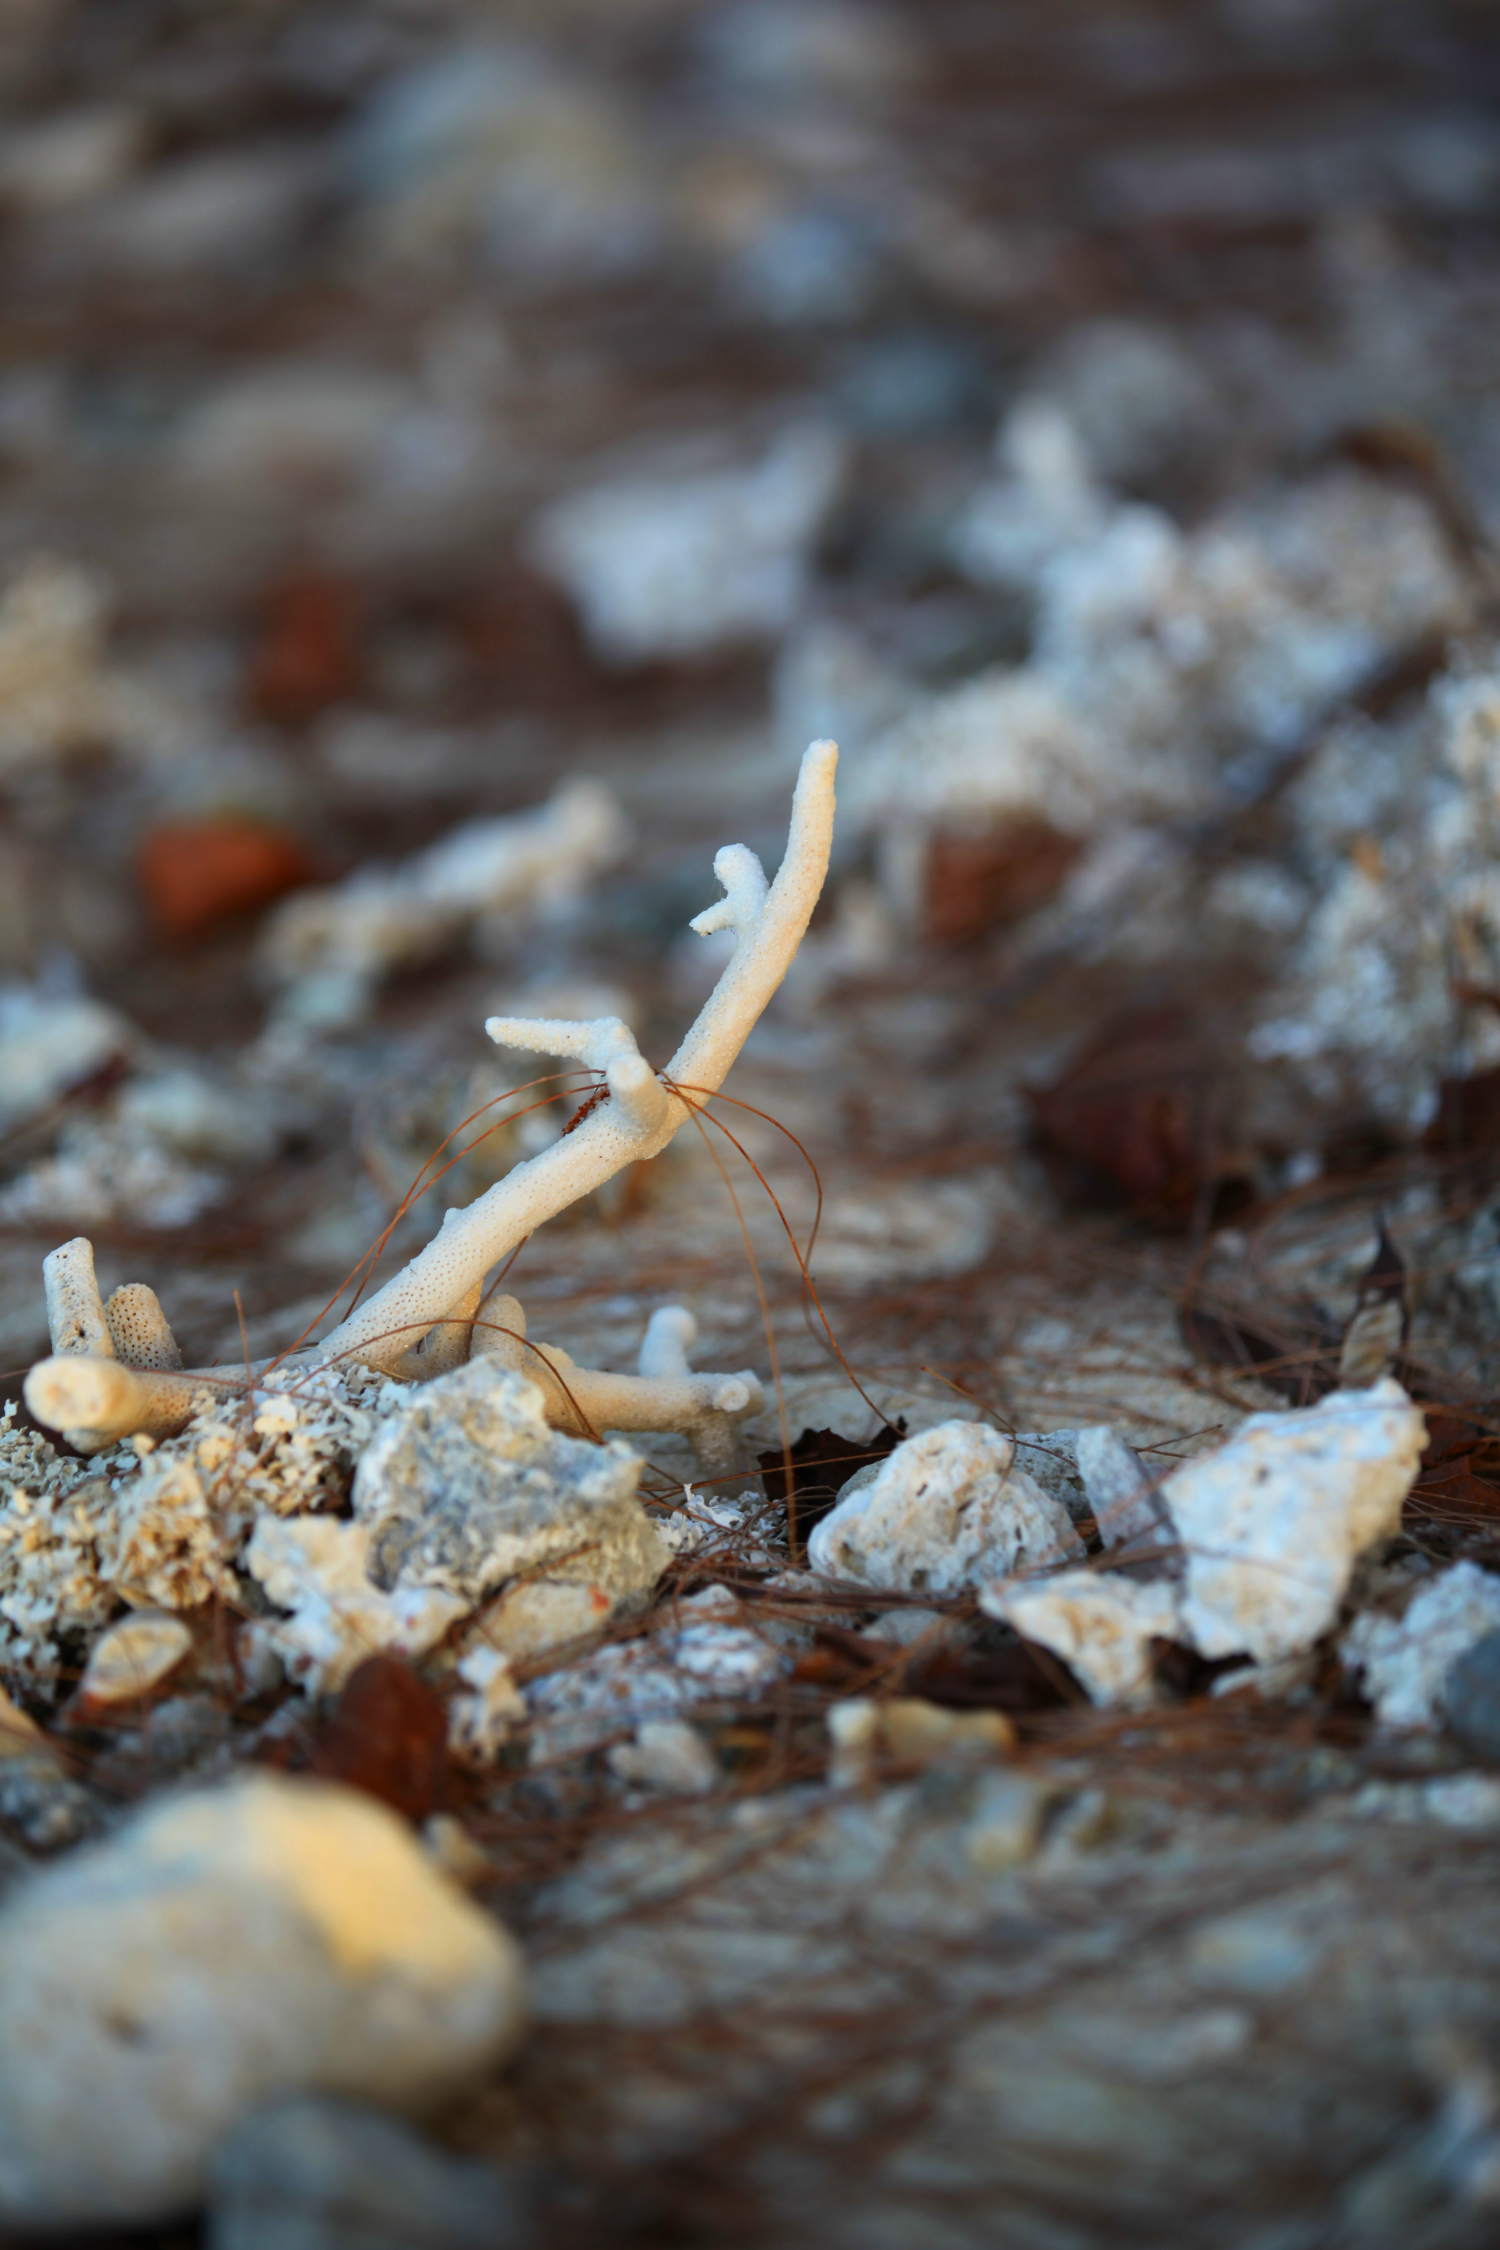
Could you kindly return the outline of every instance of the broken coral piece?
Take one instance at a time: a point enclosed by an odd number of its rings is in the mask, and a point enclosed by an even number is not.
[[[527,1343],[525,1313],[515,1298],[500,1294],[480,1306],[472,1349],[524,1375],[541,1389],[551,1426],[578,1435],[602,1435],[607,1431],[677,1433],[689,1438],[704,1476],[733,1475],[741,1466],[738,1431],[745,1418],[760,1412],[764,1402],[759,1379],[749,1369],[733,1375],[695,1374],[685,1355],[696,1337],[696,1322],[687,1308],[666,1305],[653,1313],[640,1349],[638,1374],[633,1377],[580,1368],[561,1347]]]
[[[415,1657],[431,1649],[470,1606],[460,1596],[430,1588],[381,1589],[370,1579],[370,1527],[325,1516],[280,1519],[262,1515],[243,1553],[244,1566],[283,1616],[256,1619],[246,1630],[253,1655],[269,1654],[279,1660],[287,1675],[315,1696],[336,1692],[364,1660],[384,1650]]]
[[[1194,1646],[1209,1659],[1245,1652],[1262,1664],[1306,1650],[1334,1624],[1357,1558],[1399,1530],[1402,1503],[1415,1481],[1425,1440],[1424,1418],[1398,1383],[1388,1378],[1366,1390],[1333,1392],[1308,1410],[1250,1415],[1225,1445],[1177,1470],[1161,1489],[1186,1557],[1182,1620]]]
[[[807,1545],[810,1567],[826,1576],[894,1591],[950,1597],[1023,1569],[1045,1568],[1084,1554],[1065,1505],[1017,1467],[1015,1441],[983,1424],[948,1421],[903,1441],[875,1470],[851,1481],[836,1507],[815,1528]],[[932,1611],[895,1612],[885,1625],[906,1639],[932,1622]]]
[[[452,1697],[449,1708],[449,1745],[454,1754],[466,1763],[477,1766],[493,1762],[528,1719],[527,1703],[514,1679],[509,1659],[497,1649],[481,1644],[469,1648],[460,1658],[455,1670],[466,1691]]]
[[[897,1769],[920,1769],[937,1764],[968,1764],[1008,1756],[1016,1746],[1015,1727],[1001,1711],[954,1711],[919,1697],[849,1698],[832,1705],[826,1715],[831,1744],[829,1779],[834,1787],[861,1787],[875,1780],[884,1765]]]
[[[726,896],[693,920],[700,935],[731,928],[736,940],[731,960],[664,1073],[652,1073],[620,1019],[573,1024],[492,1018],[486,1028],[498,1044],[536,1052],[573,1055],[601,1074],[608,1097],[559,1141],[515,1169],[457,1217],[399,1274],[323,1341],[329,1355],[349,1354],[383,1367],[451,1311],[471,1288],[541,1223],[592,1191],[626,1165],[658,1156],[706,1095],[717,1090],[789,966],[824,884],[832,836],[836,747],[816,742],[806,752],[795,794],[787,850],[774,882],[768,886],[758,858],[744,846],[725,847],[714,862]]]
[[[613,1746],[607,1754],[608,1765],[618,1778],[630,1785],[666,1795],[691,1796],[708,1794],[717,1786],[721,1772],[709,1743],[695,1726],[681,1719],[644,1720],[637,1728],[633,1742]]]
[[[92,1648],[80,1685],[73,1715],[86,1718],[93,1709],[143,1702],[181,1666],[193,1649],[193,1631],[180,1616],[157,1610],[138,1610],[109,1626]]]

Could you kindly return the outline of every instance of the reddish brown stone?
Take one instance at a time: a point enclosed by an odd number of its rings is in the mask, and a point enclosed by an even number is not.
[[[153,921],[161,935],[179,940],[197,937],[224,920],[265,905],[310,878],[313,872],[307,853],[295,838],[277,829],[241,818],[227,818],[163,823],[148,831],[139,847],[138,871]]]
[[[366,1791],[413,1821],[422,1821],[442,1803],[447,1755],[447,1717],[443,1703],[402,1658],[380,1652],[364,1660],[349,1677],[334,1708],[317,1732],[308,1762],[309,1770]]]
[[[1055,895],[1081,849],[1079,842],[1040,821],[1018,821],[972,835],[939,832],[929,842],[925,867],[924,933],[932,942],[950,944],[969,943],[1043,905]]]
[[[282,581],[269,598],[264,628],[249,661],[246,689],[248,703],[255,714],[278,723],[297,725],[356,692],[361,680],[356,603],[340,580],[310,571]]]
[[[1115,1188],[1135,1214],[1173,1231],[1189,1225],[1210,1174],[1205,1113],[1205,1061],[1181,1018],[1170,1010],[1124,1017],[1103,1030],[1049,1086],[1028,1094],[1037,1137],[1044,1151],[1062,1159],[1086,1180],[1090,1176]]]
[[[503,704],[539,709],[563,707],[597,690],[598,682],[573,611],[560,593],[514,561],[497,569],[479,594],[468,603],[460,619],[460,630],[470,657],[483,678],[488,692]]]

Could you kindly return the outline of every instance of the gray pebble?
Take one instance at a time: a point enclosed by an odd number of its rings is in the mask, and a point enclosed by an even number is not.
[[[453,2155],[401,2120],[357,2102],[327,2098],[290,2098],[269,2102],[239,2122],[221,2144],[211,2171],[206,2250],[519,2250],[532,2239],[523,2196],[512,2181],[487,2164]]]
[[[1469,1646],[1450,1668],[1444,1684],[1443,1701],[1452,1733],[1473,1757],[1500,1766],[1500,1630],[1493,1630]]]

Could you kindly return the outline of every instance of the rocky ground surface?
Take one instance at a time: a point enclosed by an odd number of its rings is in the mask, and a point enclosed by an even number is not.
[[[1500,859],[1500,45],[1483,7],[1348,0],[884,6],[853,0],[28,1],[0,22],[0,1668],[0,2227],[84,2242],[455,2250],[514,2242],[1072,2250],[1133,2240],[1254,2250],[1478,2250],[1500,2207]],[[841,744],[832,866],[799,957],[704,1120],[536,1233],[438,1370],[244,1365],[299,1348],[570,1120],[596,1075],[492,1045],[485,1018],[622,1019],[659,1066],[724,969],[726,939],[691,934],[728,841],[779,862],[800,757],[818,736]],[[72,1445],[24,1403],[26,1369],[53,1350],[41,1261],[86,1238],[113,1350],[168,1348],[212,1375],[184,1427]],[[730,1474],[702,1430],[549,1430],[514,1324],[585,1369],[632,1370],[661,1308],[642,1371],[749,1371]]]

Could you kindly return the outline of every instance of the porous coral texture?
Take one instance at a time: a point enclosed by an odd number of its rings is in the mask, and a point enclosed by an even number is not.
[[[317,1509],[346,1497],[356,1458],[375,1430],[379,1381],[362,1371],[315,1367],[274,1371],[248,1405],[234,1381],[199,1390],[194,1414],[180,1434],[153,1447],[145,1440],[121,1444],[84,1462],[62,1456],[38,1434],[18,1428],[10,1415],[0,1425],[0,1598],[0,1662],[50,1671],[70,1636],[94,1637],[127,1600],[174,1610],[195,1608],[217,1596],[238,1603],[235,1563],[258,1520]]]
[[[368,1533],[371,1577],[386,1591],[442,1590],[471,1607],[509,1581],[519,1581],[487,1613],[488,1626],[502,1645],[541,1644],[602,1623],[621,1605],[645,1598],[670,1555],[635,1496],[642,1460],[621,1442],[600,1447],[551,1432],[540,1387],[489,1359],[481,1358],[419,1389],[403,1412],[391,1418],[363,1456],[354,1481],[357,1524]]]

